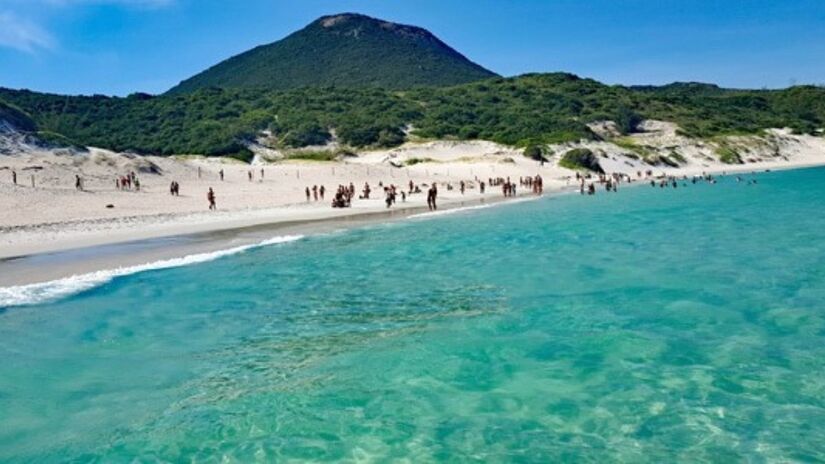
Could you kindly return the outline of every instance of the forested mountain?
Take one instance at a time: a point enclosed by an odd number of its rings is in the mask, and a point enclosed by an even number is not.
[[[456,86],[399,91],[374,88],[308,88],[265,92],[248,89],[203,89],[189,94],[152,96],[138,93],[125,98],[98,96],[71,97],[20,90],[0,89],[0,101],[13,106],[17,116],[33,121],[42,134],[61,134],[76,144],[155,154],[245,155],[244,143],[264,130],[270,131],[279,146],[294,147],[323,144],[335,134],[341,144],[357,147],[384,147],[398,145],[410,137],[449,139],[480,139],[518,146],[595,138],[586,123],[602,120],[614,120],[624,132],[632,131],[642,117],[676,122],[687,136],[702,137],[757,132],[770,127],[789,127],[799,133],[817,133],[825,124],[825,89],[812,86],[799,86],[781,90],[736,90],[688,83],[654,87],[610,86],[569,74],[529,74],[513,78],[494,78]]]
[[[210,87],[276,90],[324,86],[349,87],[374,87],[401,89],[425,85],[432,86],[454,85],[491,77],[495,74],[470,61],[426,30],[418,27],[397,24],[358,14],[347,13],[320,18],[302,29],[277,42],[260,46],[226,60],[180,83],[169,92],[179,94]]]

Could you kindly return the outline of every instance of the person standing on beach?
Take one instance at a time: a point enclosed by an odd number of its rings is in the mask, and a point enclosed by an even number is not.
[[[428,205],[430,210],[437,210],[437,187],[436,183],[433,183],[430,188],[428,192]]]
[[[17,185],[17,176],[16,171],[12,170],[12,180],[14,185]]]
[[[318,196],[318,186],[316,185],[314,185],[312,189],[314,201],[318,201],[319,197]]]
[[[219,176],[221,181],[224,181],[224,170],[222,169],[220,170],[219,171]]]
[[[310,190],[308,186],[305,188],[306,200],[308,203],[310,200]]]
[[[261,168],[260,173],[261,177],[261,181],[263,181],[264,177],[264,170],[265,169]]]
[[[82,181],[81,177],[78,175],[76,175],[76,179],[75,184],[76,190],[81,191],[83,190]]]
[[[216,210],[216,199],[215,194],[212,188],[210,187],[207,194],[207,198],[209,205],[209,210]]]
[[[325,188],[322,184],[319,190],[320,196],[320,198],[323,202],[325,193]]]

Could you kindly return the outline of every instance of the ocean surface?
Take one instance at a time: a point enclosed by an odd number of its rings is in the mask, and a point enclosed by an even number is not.
[[[274,238],[260,245],[0,292],[0,462],[286,462],[291,461],[608,462],[757,462],[825,460],[825,169],[811,169],[744,176],[756,185],[727,176],[715,185],[697,184],[664,189],[641,186],[593,196],[562,195],[514,204],[419,217],[329,234]]]

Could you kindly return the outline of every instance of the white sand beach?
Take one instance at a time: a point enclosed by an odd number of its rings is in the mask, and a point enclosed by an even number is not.
[[[552,154],[544,165],[523,155],[521,150],[484,141],[407,143],[395,149],[365,152],[336,162],[269,160],[258,155],[251,165],[226,158],[138,156],[91,148],[86,152],[51,150],[8,143],[0,162],[0,258],[20,256],[151,238],[231,229],[266,224],[303,222],[388,211],[379,184],[393,184],[407,191],[409,182],[422,185],[438,182],[440,207],[501,199],[501,188],[489,187],[483,196],[479,190],[479,181],[502,177],[518,182],[519,177],[542,175],[546,193],[576,186],[573,171],[558,166],[559,157],[569,149],[583,147],[595,151],[605,172],[624,172],[635,178],[638,171],[652,170],[655,175],[682,175],[791,168],[825,164],[825,139],[773,130],[760,137],[730,137],[723,142],[744,153],[743,164],[724,164],[713,154],[717,144],[678,136],[674,124],[646,120],[641,133],[622,138],[621,145],[601,140],[550,146]],[[329,203],[338,185],[353,183],[359,193],[367,181],[374,192],[369,200],[354,200],[351,208],[332,208]],[[645,164],[638,152],[650,154],[679,154],[679,166]],[[140,191],[117,189],[115,179],[134,171],[141,182]],[[426,207],[426,193],[409,195],[404,203],[400,199],[392,209]],[[306,201],[305,188],[324,185],[327,193],[324,201]],[[210,187],[216,192],[218,211],[209,211],[205,194]],[[180,184],[180,196],[172,197],[168,191],[172,180]],[[83,179],[83,191],[75,190],[76,175]],[[608,122],[593,130],[610,132]],[[463,195],[457,186],[465,181],[468,189]],[[12,170],[17,174],[17,185],[12,184]],[[222,182],[218,176],[221,169],[226,174]],[[517,194],[531,194],[522,187]]]

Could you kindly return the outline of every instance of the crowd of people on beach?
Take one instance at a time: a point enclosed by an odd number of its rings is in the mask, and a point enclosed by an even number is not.
[[[655,176],[652,169],[637,171],[635,178],[629,173],[610,173],[576,172],[574,175],[582,195],[596,195],[597,186],[603,187],[606,192],[617,192],[620,184],[644,180],[653,187],[666,188],[677,188],[680,183],[684,186],[701,182],[717,184],[717,176],[703,172],[702,175],[683,176],[668,175],[663,172]],[[543,194],[543,179],[540,175],[519,177],[517,184],[508,177],[487,178],[486,182],[480,179],[458,181],[457,187],[462,196],[469,189],[478,188],[480,193],[484,196],[487,187],[501,187],[502,195],[507,198],[517,196],[517,188],[525,189],[537,195]],[[392,208],[400,197],[402,202],[406,202],[408,196],[423,193],[422,187],[426,188],[426,203],[430,210],[437,210],[438,182],[418,184],[410,179],[406,190],[402,187],[391,184],[385,185],[382,181],[378,181],[378,188],[384,190],[384,201],[387,208]],[[356,195],[356,189],[354,183],[338,185],[331,202],[332,208],[342,208],[351,207]],[[115,189],[122,191],[140,191],[142,183],[134,171],[115,178]],[[305,187],[304,192],[307,202],[325,201],[326,186],[317,184]],[[357,199],[362,200],[370,200],[374,189],[366,181]],[[216,210],[216,195],[213,187],[208,187],[207,198],[209,210]],[[180,184],[176,179],[170,183],[169,191],[171,196],[180,196]],[[85,191],[84,178],[79,174],[75,174],[75,188],[79,191]],[[736,181],[752,185],[757,183],[757,179],[747,179],[738,174]],[[452,182],[441,182],[445,189],[449,191],[456,189]],[[18,182],[17,171],[11,170],[11,180],[15,186]],[[254,170],[247,170],[248,181],[254,180]],[[222,182],[225,178],[224,169],[220,169],[217,174]],[[260,171],[260,182],[264,180],[265,172],[263,167]],[[198,167],[198,178],[202,176]],[[32,186],[34,186],[34,176],[32,176]]]
[[[115,181],[116,189],[121,190],[132,190],[133,186],[135,191],[140,191],[141,184],[139,179],[136,174],[132,171],[127,174],[127,175],[116,177]]]

